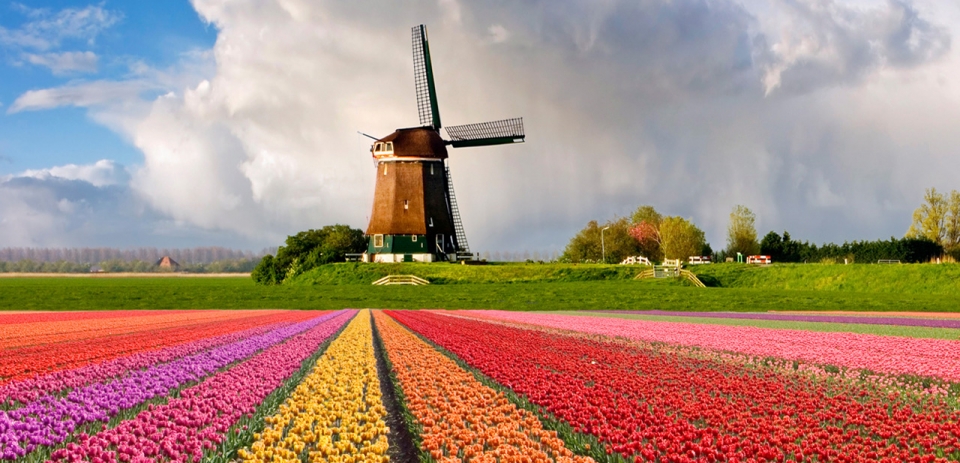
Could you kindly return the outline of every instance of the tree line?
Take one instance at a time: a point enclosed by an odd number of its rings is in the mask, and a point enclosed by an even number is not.
[[[232,249],[221,247],[165,248],[147,247],[124,249],[110,248],[50,248],[9,247],[0,249],[0,272],[51,273],[85,273],[96,267],[105,272],[130,272],[139,273],[169,270],[157,268],[157,261],[164,256],[169,256],[181,266],[178,270],[195,273],[243,273],[251,271],[263,255],[268,254],[269,248],[259,252]]]
[[[706,241],[704,232],[691,221],[679,216],[664,216],[652,206],[645,205],[638,208],[629,218],[621,217],[601,224],[595,220],[588,223],[586,227],[573,237],[558,261],[575,263],[586,262],[597,262],[618,263],[627,257],[641,255],[653,261],[661,261],[665,259],[686,259],[691,256],[711,255],[714,251]]]
[[[0,273],[87,273],[96,270],[113,273],[147,273],[170,272],[174,269],[159,268],[156,261],[144,261],[138,260],[128,261],[115,259],[102,261],[95,263],[79,263],[68,261],[40,262],[28,259],[10,262],[0,260]],[[227,259],[203,263],[195,263],[181,264],[177,271],[192,273],[250,273],[261,259],[253,258],[251,259]]]
[[[841,244],[828,243],[819,245],[793,239],[785,230],[782,235],[772,231],[759,240],[755,225],[757,217],[747,206],[736,205],[730,212],[726,248],[714,251],[704,237],[704,233],[691,221],[678,216],[663,216],[652,206],[642,205],[629,217],[616,218],[601,224],[594,220],[572,238],[559,260],[565,262],[596,262],[617,263],[630,256],[643,256],[655,262],[671,259],[687,260],[690,256],[710,256],[713,261],[721,262],[738,255],[769,255],[774,262],[876,262],[880,260],[896,260],[907,263],[926,262],[944,258],[953,261],[960,261],[960,192],[952,191],[948,194],[942,194],[933,188],[926,190],[923,203],[913,214],[911,224],[904,237],[885,240],[845,242]]]
[[[12,262],[29,260],[40,263],[63,262],[69,262],[81,264],[88,263],[97,263],[107,261],[116,261],[131,262],[136,261],[155,262],[165,256],[169,256],[181,264],[206,264],[218,261],[248,259],[257,259],[271,252],[270,248],[258,252],[243,250],[237,250],[215,246],[213,247],[178,248],[166,248],[146,247],[123,249],[99,247],[95,248],[48,248],[14,247],[0,248],[0,261]]]

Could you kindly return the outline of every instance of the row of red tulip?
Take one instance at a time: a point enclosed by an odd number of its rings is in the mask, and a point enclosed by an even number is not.
[[[390,312],[391,316],[450,351],[495,380],[521,394],[573,425],[576,430],[597,436],[609,450],[639,461],[939,461],[960,458],[960,412],[943,402],[920,404],[841,381],[819,382],[802,373],[725,361],[721,355],[685,355],[673,347],[544,331],[424,312]]]

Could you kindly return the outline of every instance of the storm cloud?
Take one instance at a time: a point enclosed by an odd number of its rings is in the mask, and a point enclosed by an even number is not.
[[[89,107],[94,119],[114,129],[143,152],[143,164],[129,167],[129,180],[91,192],[63,192],[60,197],[107,195],[93,210],[140,211],[146,215],[119,212],[104,233],[159,221],[197,233],[220,233],[267,246],[298,230],[339,222],[365,229],[372,201],[374,173],[367,143],[356,131],[384,135],[399,127],[417,125],[408,28],[424,22],[429,29],[442,120],[449,125],[523,116],[529,137],[524,145],[452,150],[450,164],[464,223],[473,250],[557,250],[589,220],[629,214],[639,204],[652,204],[664,213],[689,217],[702,226],[715,249],[723,246],[727,216],[734,205],[743,203],[757,212],[760,231],[788,229],[795,237],[819,241],[885,238],[903,233],[925,187],[956,188],[960,106],[960,60],[950,41],[960,26],[957,6],[896,1],[867,3],[803,0],[747,3],[719,0],[467,2],[448,0],[403,3],[270,0],[241,2],[195,0],[197,14],[219,30],[215,48],[174,71],[142,70],[135,79],[33,91],[11,104],[11,113],[71,105]],[[42,239],[55,244],[76,212],[53,211],[57,194],[29,188],[30,174],[0,184],[17,194],[0,200],[6,237],[16,243],[14,230],[48,230]],[[141,89],[164,89],[162,96],[146,96]],[[48,212],[30,219],[30,209]]]

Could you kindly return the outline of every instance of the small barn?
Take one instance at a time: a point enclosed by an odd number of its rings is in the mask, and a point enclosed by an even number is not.
[[[175,271],[179,271],[181,265],[168,256],[164,256],[157,261],[156,266],[163,270]]]

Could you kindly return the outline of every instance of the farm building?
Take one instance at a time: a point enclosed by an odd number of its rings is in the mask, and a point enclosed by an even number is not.
[[[181,265],[168,256],[164,256],[156,262],[156,266],[161,269],[166,270],[179,271]]]

